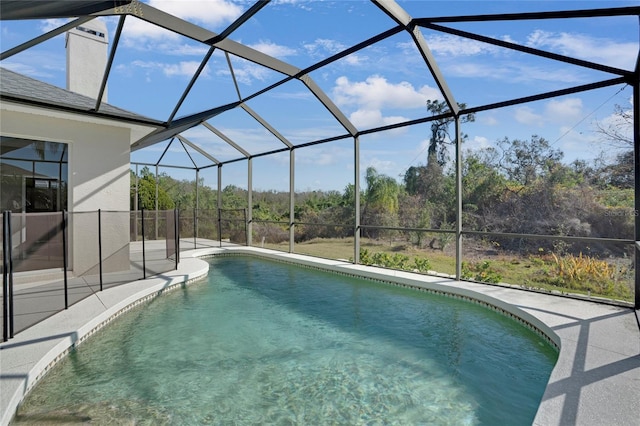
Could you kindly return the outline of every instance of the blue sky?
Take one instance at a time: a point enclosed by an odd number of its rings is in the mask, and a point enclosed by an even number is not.
[[[309,74],[316,83],[359,129],[368,129],[426,116],[426,100],[443,98],[408,34],[402,32]],[[394,26],[394,22],[376,6],[366,1],[316,1],[274,0],[233,34],[231,38],[302,69]],[[612,78],[608,74],[495,47],[422,28],[422,32],[457,101],[476,106]],[[545,138],[565,153],[565,160],[592,159],[604,152],[609,156],[614,153],[595,131],[595,122],[609,123],[616,104],[629,109],[632,89],[623,85],[476,114],[476,122],[465,125],[465,149],[480,149],[494,144],[499,138],[528,139],[535,134]],[[108,103],[146,116],[166,120],[208,49],[204,46],[134,18],[128,17],[109,81]],[[631,17],[535,21],[463,23],[448,25],[458,29],[629,70],[634,67],[638,49],[638,19]],[[347,133],[300,82],[293,81],[248,102],[248,106],[262,116],[294,145]],[[361,137],[361,171],[370,166],[399,180],[409,166],[425,163],[430,126],[425,124]],[[296,189],[340,190],[353,181],[353,141],[345,140],[296,150]],[[398,1],[412,17],[422,17],[633,6],[638,2],[610,0],[606,1]],[[178,113],[178,117],[238,100],[225,55],[217,50]],[[65,88],[66,74],[64,36],[60,36],[5,60],[1,66]],[[253,3],[221,0],[154,1],[148,3],[215,32],[221,32]],[[252,154],[277,149],[284,145],[242,111],[230,111],[208,121]],[[254,159],[254,189],[288,189],[288,154]],[[242,96],[247,96],[285,77],[281,74],[233,56],[231,62]],[[0,22],[3,51],[62,24],[63,20]],[[183,135],[223,162],[242,155],[206,129],[198,127]],[[246,161],[223,166],[223,183],[246,187]],[[166,147],[166,142],[132,153],[132,161],[156,162]],[[162,162],[177,165],[191,165],[191,161],[176,140]],[[200,171],[209,185],[215,185],[217,171],[213,168]],[[210,162],[198,153],[189,153],[200,168]],[[111,35],[115,33],[117,18],[104,19]],[[161,169],[179,178],[193,177],[176,169]]]

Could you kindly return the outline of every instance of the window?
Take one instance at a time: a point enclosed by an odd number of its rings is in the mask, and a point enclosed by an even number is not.
[[[67,198],[68,148],[66,144],[53,142],[31,140],[1,136],[0,141],[0,209],[15,212],[52,212],[61,211],[67,208]]]

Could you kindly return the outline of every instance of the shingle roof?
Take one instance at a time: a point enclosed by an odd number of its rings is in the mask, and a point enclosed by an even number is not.
[[[38,102],[50,105],[62,105],[77,110],[88,112],[94,110],[96,101],[89,97],[57,87],[53,85],[40,81],[4,68],[0,67],[0,93],[3,97],[8,96],[15,98]],[[102,102],[99,112],[113,116],[129,119],[140,120],[156,123],[158,121],[120,108]]]

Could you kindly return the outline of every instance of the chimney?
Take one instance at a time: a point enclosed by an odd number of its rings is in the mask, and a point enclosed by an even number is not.
[[[66,39],[67,77],[67,90],[97,99],[106,66],[108,45],[107,30],[105,23],[98,19],[93,19],[67,32]],[[107,102],[107,91],[105,86],[102,102]]]

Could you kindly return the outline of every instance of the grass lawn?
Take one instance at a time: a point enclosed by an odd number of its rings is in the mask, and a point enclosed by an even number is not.
[[[632,265],[628,259],[617,259],[617,271],[612,275],[603,276],[593,269],[593,265],[583,265],[579,262],[574,262],[573,280],[558,270],[558,264],[551,256],[521,256],[489,250],[484,250],[480,247],[465,244],[464,261],[468,266],[466,278],[476,281],[498,282],[549,291],[557,291],[567,293],[587,294],[631,302],[633,298]],[[409,264],[413,264],[415,258],[428,259],[430,271],[452,275],[455,274],[455,251],[454,244],[449,244],[445,250],[425,248],[420,249],[406,242],[378,240],[361,238],[361,249],[365,249],[370,253],[385,253],[392,255],[400,253],[409,257]],[[331,259],[351,260],[354,256],[353,238],[316,239],[295,244],[294,249],[296,253]],[[285,252],[289,250],[288,242],[277,244],[264,243],[264,247]],[[594,260],[595,266],[602,265],[606,268],[610,263]],[[473,272],[481,269],[480,264],[487,274]]]

